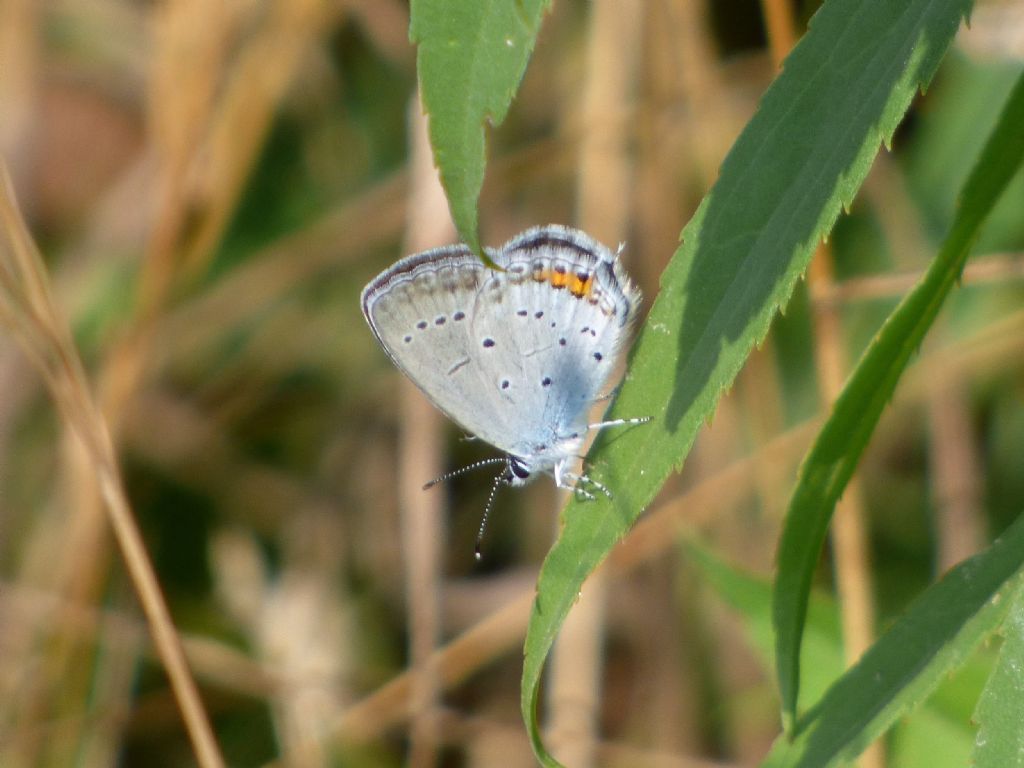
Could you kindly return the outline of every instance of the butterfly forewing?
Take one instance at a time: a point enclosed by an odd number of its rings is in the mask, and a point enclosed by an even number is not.
[[[393,360],[440,409],[469,432],[500,449],[528,459],[544,452],[553,442],[585,430],[588,409],[603,391],[626,339],[639,296],[610,251],[578,231],[552,226],[530,230],[488,254],[504,271],[488,269],[465,246],[437,249],[403,259],[368,285],[363,294],[363,310],[377,338]]]

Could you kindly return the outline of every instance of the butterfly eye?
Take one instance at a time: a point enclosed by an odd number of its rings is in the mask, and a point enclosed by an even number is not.
[[[524,480],[530,477],[530,471],[520,459],[512,457],[509,463],[509,468],[514,476],[520,480]]]

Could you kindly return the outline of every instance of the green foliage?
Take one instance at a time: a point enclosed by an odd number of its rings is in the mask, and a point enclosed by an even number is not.
[[[958,280],[979,227],[1024,159],[1024,76],[1015,87],[992,136],[965,185],[955,221],[943,247],[921,282],[896,309],[864,356],[834,405],[833,411],[804,462],[790,504],[779,549],[779,569],[774,598],[774,614],[777,633],[777,667],[785,722],[790,726],[796,715],[799,680],[798,662],[804,617],[811,581],[832,512],[908,362],[921,343],[946,298]]]
[[[922,707],[902,720],[894,736],[892,749],[889,755],[889,764],[903,768],[961,768],[969,764],[974,733],[968,721],[953,721],[930,707]]]
[[[503,121],[533,49],[541,18],[551,0],[412,0],[410,36],[417,46],[417,66],[423,107],[428,116],[431,142],[454,222],[464,242],[482,255],[477,228],[477,202],[483,182],[485,165],[485,121],[497,125]]]
[[[979,768],[1011,768],[1024,766],[1024,730],[1021,726],[1024,721],[1024,590],[1018,588],[1002,630],[1003,644],[998,661],[978,705],[976,719],[979,726],[972,763]]]
[[[740,614],[748,638],[768,670],[771,666],[775,648],[770,606],[771,588],[770,581],[743,572],[719,559],[712,550],[692,541],[687,543],[686,552],[697,566],[702,577],[724,601]],[[801,669],[805,683],[813,698],[823,695],[829,686],[841,675],[843,668],[842,642],[838,609],[833,599],[823,595],[812,595],[805,635],[806,651],[801,660]]]
[[[855,757],[908,710],[925,700],[950,672],[958,668],[984,638],[999,626],[1024,578],[1024,518],[1020,519],[998,540],[984,552],[959,565],[942,580],[924,592],[908,610],[828,692],[819,703],[797,722],[794,738],[781,735],[763,764],[765,768],[838,765]]]
[[[927,705],[902,718],[896,730],[890,764],[904,768],[960,768],[968,764],[974,737],[969,711],[962,711],[964,701],[975,701],[992,666],[984,654],[975,654],[967,664],[953,674],[948,672],[935,679],[940,689],[928,699]],[[694,541],[687,541],[686,554],[697,567],[702,580],[723,600],[738,613],[747,638],[760,657],[766,670],[771,668],[774,654],[774,638],[770,605],[771,585],[768,580],[745,573],[721,560],[708,548]],[[839,611],[834,599],[821,594],[812,594],[804,634],[804,648],[800,658],[802,687],[810,700],[818,701],[842,674],[844,666]]]
[[[944,64],[944,76],[928,94],[933,97],[927,120],[922,121],[907,158],[908,184],[929,229],[937,242],[944,236],[956,211],[960,192],[985,141],[995,125],[1003,107],[1020,74],[1020,64],[1013,60],[976,62],[954,50]],[[978,246],[986,250],[1012,249],[1023,244],[1019,230],[1020,212],[1024,206],[1024,176],[1017,176],[1010,184],[989,216],[983,232],[979,236]]]
[[[567,506],[563,532],[542,567],[526,644],[521,707],[537,754],[547,764],[557,764],[542,745],[536,716],[542,666],[555,636],[585,580],[651,500],[669,473],[680,465],[700,428],[756,343],[764,338],[773,315],[789,298],[818,241],[827,234],[843,206],[850,203],[882,141],[888,141],[918,87],[928,82],[970,3],[959,0],[941,3],[917,2],[896,5],[838,0],[822,8],[726,159],[717,182],[683,233],[683,243],[662,275],[662,288],[633,351],[630,373],[609,416],[652,415],[653,424],[598,439],[592,454],[591,473],[613,490],[614,500]]]

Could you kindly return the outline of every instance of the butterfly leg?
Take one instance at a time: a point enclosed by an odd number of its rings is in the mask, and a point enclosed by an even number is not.
[[[613,497],[609,489],[605,485],[594,479],[584,474],[582,475],[574,476],[578,485],[586,483],[599,491],[608,498],[612,499]],[[589,493],[591,499],[593,499],[593,495]]]
[[[650,422],[651,417],[637,417],[633,418],[617,419],[599,422],[588,425],[587,430],[597,430],[614,426],[633,425],[646,423]]]
[[[562,489],[570,490],[581,498],[588,501],[593,501],[596,497],[583,487],[584,481],[588,481],[592,483],[586,476],[577,474],[566,469],[564,461],[556,464],[553,471],[556,486]]]
[[[571,490],[581,498],[588,501],[596,500],[596,496],[588,490],[586,485],[598,491],[610,499],[612,498],[611,492],[603,484],[584,474],[579,474],[568,471],[562,471],[560,474],[562,482],[558,486],[566,489]]]
[[[582,485],[579,481],[579,478],[574,477],[574,484],[568,486],[576,496],[586,501],[593,501],[597,498],[591,493],[582,487]]]

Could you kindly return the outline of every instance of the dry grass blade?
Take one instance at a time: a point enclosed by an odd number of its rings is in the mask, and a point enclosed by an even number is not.
[[[53,305],[44,266],[18,208],[6,166],[0,162],[0,318],[8,324],[43,377],[64,420],[81,442],[90,461],[116,537],[154,636],[154,640],[174,690],[200,764],[206,768],[221,766],[223,762],[195,684],[188,670],[180,643],[125,495],[112,443],[105,422],[91,396],[84,371],[67,329]]]

